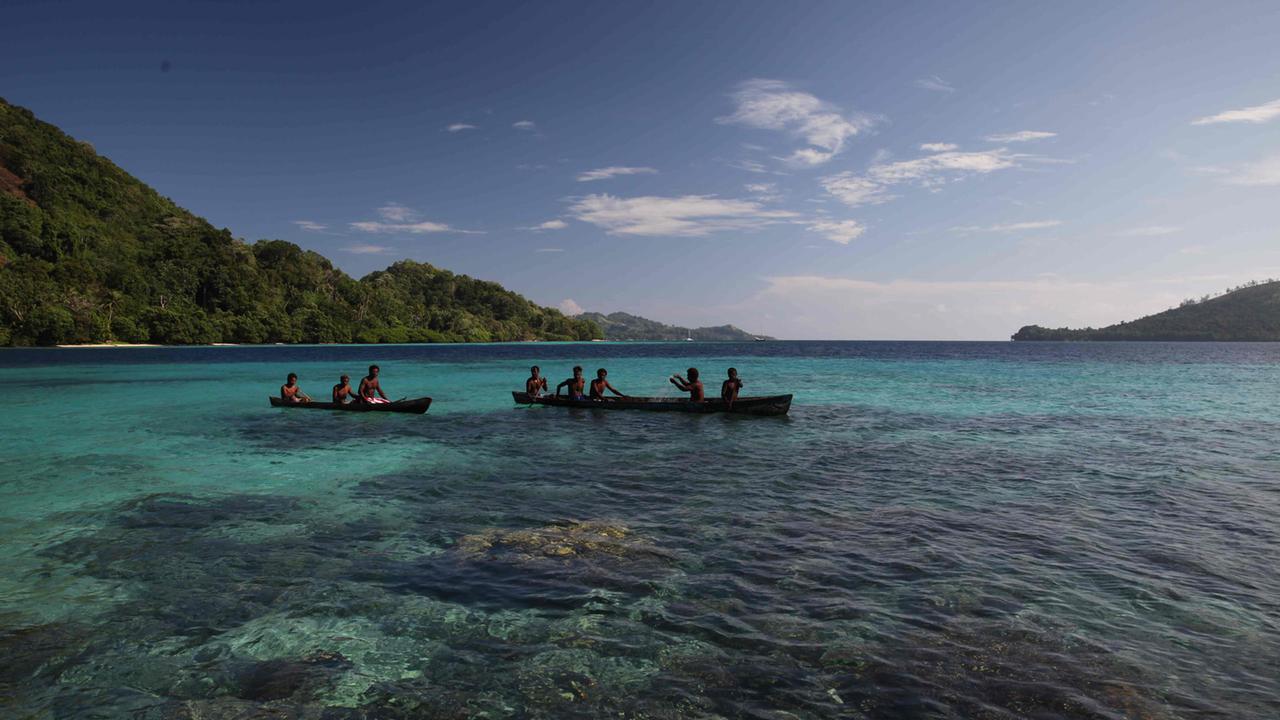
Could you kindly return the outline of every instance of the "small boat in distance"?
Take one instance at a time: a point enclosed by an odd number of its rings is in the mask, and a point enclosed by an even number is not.
[[[430,397],[399,400],[387,403],[346,403],[320,402],[299,403],[287,402],[276,396],[269,396],[271,406],[278,407],[356,412],[385,412],[423,414],[427,411],[432,401]]]
[[[702,402],[695,402],[679,397],[615,397],[577,400],[562,396],[544,396],[534,397],[525,392],[512,391],[514,403],[526,405],[532,404],[593,409],[658,411],[696,413],[725,413],[760,416],[780,416],[788,413],[793,396],[789,394],[772,396],[750,396],[737,398],[730,407],[723,399],[710,398]]]

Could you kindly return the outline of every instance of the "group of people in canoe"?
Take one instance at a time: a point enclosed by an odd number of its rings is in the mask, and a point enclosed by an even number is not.
[[[607,369],[601,368],[596,371],[596,378],[587,383],[581,366],[574,366],[572,376],[556,386],[554,395],[559,398],[566,389],[565,395],[572,400],[604,400],[607,391],[618,397],[628,397],[609,383]],[[700,402],[705,401],[705,390],[697,368],[687,368],[686,375],[674,374],[668,380],[680,391],[689,393],[691,401]],[[722,382],[721,398],[731,407],[743,385],[735,368],[728,368],[727,379]],[[550,392],[548,381],[543,377],[539,366],[532,366],[525,387],[526,393],[533,398]]]
[[[368,375],[361,379],[357,390],[351,390],[349,375],[344,374],[340,376],[339,382],[332,387],[331,396],[332,402],[338,404],[361,403],[377,404],[390,402],[381,387],[379,378],[380,370],[379,365],[371,365],[368,369]],[[280,397],[284,402],[301,403],[311,403],[314,399],[301,391],[296,373],[289,373],[285,384],[280,387]]]

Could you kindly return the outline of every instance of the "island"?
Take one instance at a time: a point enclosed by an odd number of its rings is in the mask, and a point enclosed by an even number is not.
[[[1095,329],[1046,328],[1036,325],[1022,327],[1011,338],[1016,341],[1280,341],[1280,279],[1248,282],[1218,295],[1186,300],[1178,307],[1130,321]]]
[[[598,313],[588,312],[574,317],[591,322],[601,329],[606,340],[679,341],[690,339],[705,342],[750,342],[758,340],[772,340],[773,338],[748,332],[730,324],[710,327],[687,328],[669,325],[623,312],[616,312],[606,315]]]

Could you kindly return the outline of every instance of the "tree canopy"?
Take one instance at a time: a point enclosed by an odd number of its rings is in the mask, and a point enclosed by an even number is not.
[[[302,342],[475,342],[529,340],[584,340],[602,337],[596,324],[537,305],[502,286],[405,259],[356,281],[318,254],[282,240],[263,240],[250,244],[188,212],[60,130],[0,98],[0,345],[40,345],[113,341],[167,344]]]

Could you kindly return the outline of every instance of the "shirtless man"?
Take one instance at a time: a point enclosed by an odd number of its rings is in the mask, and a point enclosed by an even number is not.
[[[670,382],[682,391],[690,393],[690,400],[694,402],[702,402],[704,399],[704,389],[703,384],[699,379],[699,374],[697,368],[690,368],[687,370],[688,380],[678,374],[674,375],[670,378]]]
[[[739,392],[743,385],[742,381],[738,377],[738,372],[736,368],[728,368],[728,378],[722,384],[721,393],[721,397],[726,403],[727,407],[732,408],[733,403],[738,397]]]
[[[607,372],[603,367],[597,370],[597,378],[591,381],[590,386],[590,398],[594,400],[604,400],[604,392],[606,389],[612,392],[619,397],[627,397],[611,385],[607,380]]]
[[[286,383],[280,387],[281,399],[287,402],[298,403],[306,403],[311,402],[311,398],[301,391],[297,383],[298,377],[296,373],[288,373]]]
[[[350,386],[349,381],[349,376],[344,374],[340,378],[340,382],[332,387],[332,402],[340,404],[345,404],[354,402],[358,402],[358,397],[355,392]]]
[[[540,375],[540,366],[531,366],[531,375],[526,381],[526,393],[532,397],[537,397],[542,393],[547,391],[548,387],[547,380]]]
[[[359,385],[358,394],[362,402],[370,403],[388,403],[390,402],[380,386],[379,378],[380,368],[376,365],[370,365],[368,371],[368,375],[362,379]]]
[[[579,400],[586,399],[584,395],[585,381],[582,375],[583,370],[581,366],[575,366],[573,369],[573,377],[562,382],[557,386],[555,394],[559,397],[561,388],[569,387],[569,399]]]

